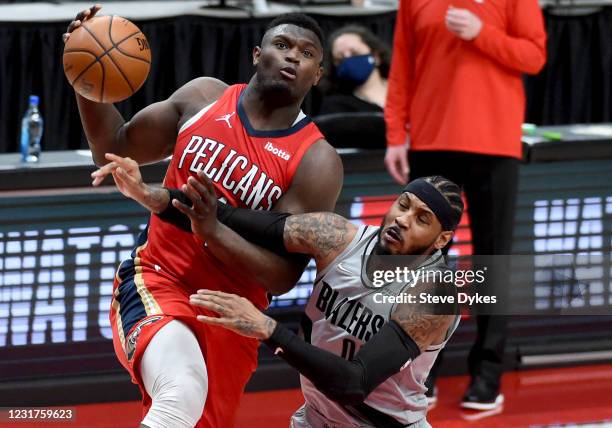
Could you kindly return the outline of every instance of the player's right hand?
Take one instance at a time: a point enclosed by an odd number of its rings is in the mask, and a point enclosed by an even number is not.
[[[176,199],[172,199],[172,205],[184,214],[188,216],[191,222],[192,231],[200,240],[205,241],[213,236],[218,229],[219,223],[217,219],[217,198],[212,181],[201,171],[194,177],[192,176],[188,178],[187,183],[182,186],[180,190],[188,196],[192,202],[193,206],[189,207]]]
[[[409,175],[408,156],[407,158],[408,149],[407,145],[402,145],[400,146],[388,146],[385,155],[384,162],[388,172],[397,183],[403,185],[407,183]]]
[[[200,289],[197,293],[190,296],[190,304],[205,308],[217,314],[217,317],[198,315],[197,319],[204,323],[223,327],[241,335],[261,340],[266,340],[270,338],[273,333],[276,326],[276,321],[267,316],[254,306],[248,299],[232,294],[212,290]]]
[[[71,33],[77,28],[85,21],[90,19],[94,17],[96,13],[100,10],[102,6],[97,3],[90,8],[82,11],[77,14],[75,18],[68,26],[66,32],[62,36],[64,44],[69,38]]]

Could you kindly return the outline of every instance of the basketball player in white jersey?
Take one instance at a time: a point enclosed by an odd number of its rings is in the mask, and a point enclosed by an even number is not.
[[[318,274],[305,313],[307,321],[303,325],[304,341],[253,306],[247,299],[217,291],[200,290],[190,298],[194,305],[207,309],[218,316],[198,316],[199,321],[223,327],[243,335],[261,340],[302,374],[302,388],[306,403],[292,417],[291,426],[295,428],[386,427],[429,427],[426,418],[427,406],[425,380],[438,354],[457,327],[459,318],[455,304],[394,303],[387,297],[405,295],[456,296],[455,285],[437,282],[441,276],[424,274],[447,271],[441,250],[450,242],[464,210],[459,187],[443,177],[426,177],[409,183],[386,214],[380,227],[358,226],[333,213],[316,213],[293,215],[232,208],[218,202],[211,183],[202,175],[197,180],[191,177],[181,190],[189,197],[191,207],[183,203],[188,199],[175,190],[159,189],[163,197],[192,221],[187,226],[208,245],[221,261],[228,262],[240,254],[243,248],[252,245],[227,226],[231,227],[252,241],[280,254],[289,252],[310,254],[315,258]],[[380,284],[376,282],[376,271],[390,271],[407,264],[413,272],[422,271],[420,279]],[[177,216],[168,215],[170,208],[159,215],[178,224]]]

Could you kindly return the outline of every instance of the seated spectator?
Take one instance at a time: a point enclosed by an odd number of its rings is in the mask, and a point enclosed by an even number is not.
[[[362,26],[350,25],[341,28],[332,33],[329,38],[328,61],[327,68],[329,73],[326,78],[327,94],[324,98],[321,107],[320,114],[325,114],[345,112],[382,112],[385,102],[387,91],[387,78],[390,66],[390,48],[370,31]]]

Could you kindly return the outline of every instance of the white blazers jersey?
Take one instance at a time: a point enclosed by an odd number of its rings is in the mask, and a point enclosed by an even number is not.
[[[318,274],[311,296],[308,301],[302,326],[305,339],[315,346],[350,360],[363,344],[369,340],[389,319],[396,305],[381,302],[380,294],[375,298],[376,292],[388,295],[399,295],[411,283],[392,283],[376,288],[369,280],[365,272],[365,262],[377,241],[379,227],[361,226],[352,242],[329,266]],[[373,427],[406,426],[425,419],[427,408],[425,380],[438,354],[458,325],[459,319],[458,315],[449,330],[443,343],[430,347],[397,373],[373,390],[362,405],[354,407],[346,407],[330,400],[305,377],[301,377],[302,389],[306,403],[304,408],[294,415],[293,426],[318,428]],[[419,266],[424,269],[446,269],[443,255],[438,251]]]

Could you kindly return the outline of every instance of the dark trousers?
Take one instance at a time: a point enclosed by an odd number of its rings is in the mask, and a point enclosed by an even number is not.
[[[466,196],[472,236],[473,254],[478,255],[497,255],[510,254],[512,244],[513,228],[518,181],[519,160],[514,158],[447,151],[409,151],[410,180],[424,176],[441,175],[462,187]],[[476,315],[477,336],[468,358],[468,368],[472,378],[479,376],[493,383],[499,383],[503,370],[503,360],[506,337],[506,317],[498,315]],[[509,265],[496,262],[496,266],[487,276],[486,287],[493,293],[501,297],[508,292]],[[441,353],[430,374],[430,382],[435,382],[442,357]]]

